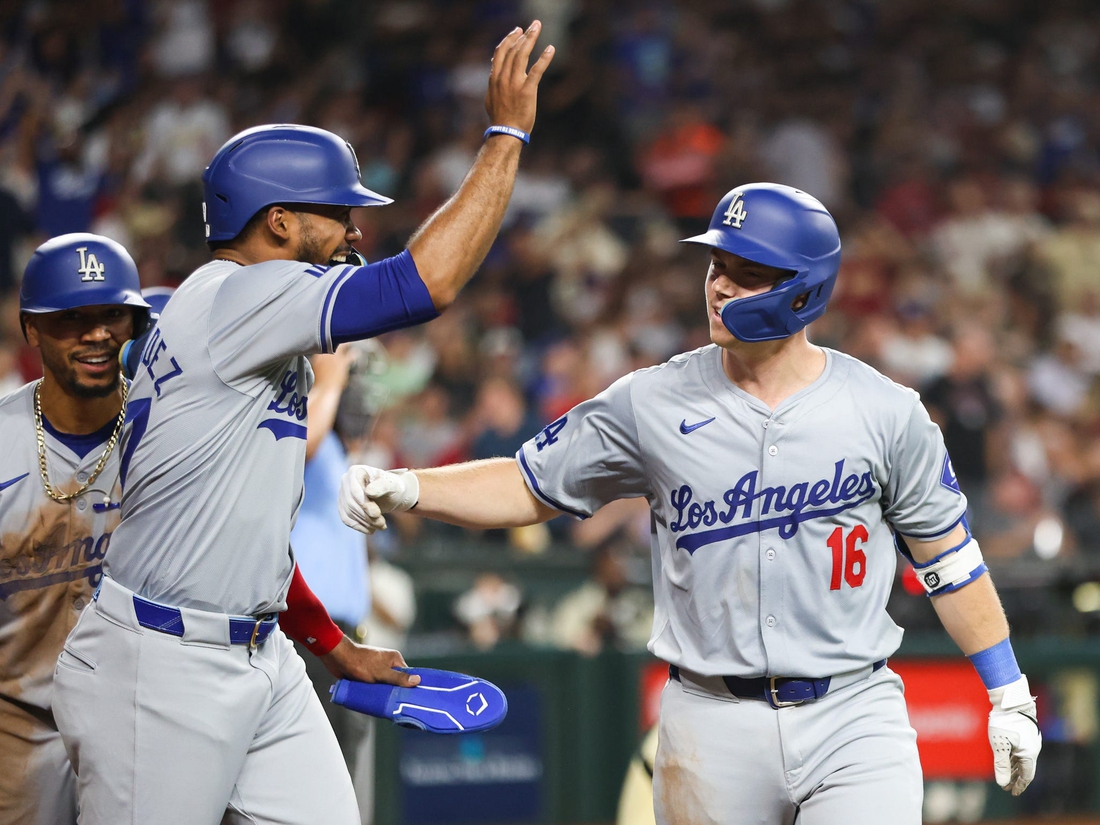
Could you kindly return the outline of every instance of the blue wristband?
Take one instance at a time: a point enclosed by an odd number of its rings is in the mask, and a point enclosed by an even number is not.
[[[991,647],[968,656],[987,690],[1005,686],[1019,679],[1022,675],[1013,651],[1010,640],[1007,638],[1001,642]]]
[[[517,128],[500,125],[489,126],[482,137],[485,139],[496,134],[508,135],[519,139],[525,144],[529,144],[531,135]]]

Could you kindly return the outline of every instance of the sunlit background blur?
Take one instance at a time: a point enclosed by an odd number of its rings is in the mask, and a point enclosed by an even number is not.
[[[116,238],[134,254],[144,286],[177,284],[208,258],[201,222],[201,172],[214,151],[235,131],[261,123],[296,121],[333,130],[355,146],[366,186],[395,198],[393,206],[356,212],[368,260],[391,255],[460,182],[481,142],[489,55],[505,32],[538,16],[558,53],[540,93],[538,118],[503,229],[479,274],[445,316],[422,328],[388,335],[360,359],[340,427],[355,459],[383,467],[416,467],[513,453],[538,429],[627,372],[708,343],[703,293],[706,253],[675,242],[703,226],[721,194],[740,183],[769,179],[803,188],[827,204],[840,225],[844,251],[840,280],[828,313],[810,328],[812,341],[851,353],[919,392],[942,428],[982,546],[1008,613],[1019,658],[1038,693],[1044,744],[1037,780],[1015,801],[991,785],[980,687],[900,563],[889,611],[908,632],[897,665],[906,675],[927,778],[927,822],[1042,817],[1085,822],[1100,804],[1100,6],[1083,0],[749,0],[599,2],[568,0],[358,2],[354,0],[5,0],[0,9],[0,393],[38,377],[41,367],[18,331],[18,283],[32,248],[54,234],[89,230]],[[651,616],[648,509],[643,501],[610,506],[586,523],[563,518],[534,529],[476,534],[404,518],[370,542],[373,612],[360,626],[368,642],[402,647],[411,663],[465,669],[496,680],[513,697],[510,719],[492,734],[464,739],[377,728],[361,747],[355,774],[366,814],[377,822],[614,822],[627,766],[649,724],[663,671],[644,650]]]

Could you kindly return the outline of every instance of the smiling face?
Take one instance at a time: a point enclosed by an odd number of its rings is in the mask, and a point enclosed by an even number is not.
[[[123,344],[133,336],[134,311],[125,305],[101,305],[76,308],[57,312],[23,315],[28,342],[40,350],[46,375],[67,395],[86,398],[102,398],[117,391],[120,373],[118,354]]]
[[[351,219],[351,207],[323,205],[295,205],[290,208],[298,219],[298,232],[295,255],[296,260],[316,264],[326,264],[332,260],[342,261],[347,254],[352,251],[352,245],[362,239],[362,235]]]
[[[720,249],[710,248],[711,259],[705,286],[710,337],[712,342],[724,347],[732,345],[739,340],[722,323],[721,310],[728,301],[743,299],[770,291],[779,283],[793,276],[791,271],[756,263]]]

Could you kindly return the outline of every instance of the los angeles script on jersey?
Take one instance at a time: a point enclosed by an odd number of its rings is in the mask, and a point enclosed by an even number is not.
[[[298,381],[298,371],[294,369],[285,372],[281,380],[278,394],[269,404],[267,409],[282,416],[278,418],[265,418],[257,427],[270,430],[277,440],[287,437],[306,439],[307,426],[296,422],[305,422],[307,418],[307,409],[308,395],[297,393]]]
[[[728,539],[776,528],[783,539],[793,538],[802,522],[830,517],[864,503],[875,495],[877,488],[870,472],[845,474],[844,459],[835,462],[833,477],[811,482],[800,482],[790,486],[758,487],[759,471],[754,470],[744,474],[733,487],[723,492],[720,503],[710,500],[697,500],[692,486],[685,484],[671,491],[670,501],[678,516],[669,523],[670,532],[683,534],[676,540],[676,547],[692,554],[701,547]],[[757,501],[761,501],[758,515],[754,513]],[[713,527],[719,523],[727,526]]]
[[[110,531],[95,535],[80,535],[70,538],[64,524],[41,525],[28,536],[6,536],[0,539],[0,602],[15,593],[40,589],[86,577],[94,588],[102,575],[102,560],[106,554],[111,535]]]

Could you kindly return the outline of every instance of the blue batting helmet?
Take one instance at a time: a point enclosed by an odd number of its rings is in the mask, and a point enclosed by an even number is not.
[[[20,291],[20,313],[42,314],[95,305],[124,305],[134,308],[134,336],[139,335],[148,324],[149,304],[142,298],[137,267],[125,248],[109,238],[88,233],[74,233],[55,237],[38,247],[25,268]]]
[[[203,213],[207,241],[232,240],[258,211],[275,204],[319,204],[345,206],[372,206],[388,204],[393,200],[366,189],[361,183],[359,166],[354,151],[349,143],[333,133],[313,127],[289,124],[256,126],[237,134],[219,149],[203,174],[204,194]]]
[[[754,262],[791,271],[794,276],[780,282],[769,292],[727,302],[721,312],[724,325],[739,341],[754,342],[782,339],[799,331],[823,314],[835,284],[840,263],[841,245],[835,220],[821,202],[806,193],[788,186],[770,183],[755,183],[738,186],[724,196],[715,210],[707,232],[681,241],[715,247]]]

